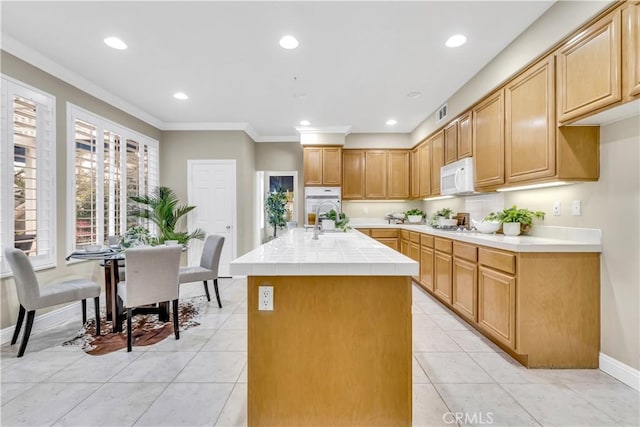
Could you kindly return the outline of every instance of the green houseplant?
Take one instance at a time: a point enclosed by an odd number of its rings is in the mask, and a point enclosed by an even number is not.
[[[449,227],[457,225],[457,219],[452,219],[453,211],[449,208],[442,208],[432,215],[430,222],[432,226]]]
[[[158,230],[157,240],[148,243],[162,244],[167,240],[176,240],[181,244],[185,244],[192,239],[196,239],[203,240],[206,234],[203,230],[197,229],[190,233],[185,231],[177,231],[176,228],[179,222],[191,211],[196,208],[195,206],[177,205],[179,201],[174,191],[168,187],[162,186],[155,188],[150,194],[142,196],[130,196],[129,199],[139,204],[128,214],[132,216],[149,220],[157,226]]]
[[[498,221],[503,224],[503,233],[506,235],[518,235],[529,231],[533,223],[533,219],[544,219],[545,213],[541,211],[534,211],[524,208],[519,209],[515,204],[511,208],[507,208],[502,211],[490,213],[485,219],[489,221]]]
[[[345,232],[351,228],[348,224],[350,220],[346,214],[342,213],[338,214],[334,209],[320,215],[320,219],[326,219],[333,220],[335,224],[335,227],[340,229]]]
[[[421,222],[426,213],[420,209],[415,208],[409,210],[405,212],[405,214],[407,218],[410,223],[417,223]]]
[[[267,216],[267,223],[271,225],[274,229],[273,239],[276,237],[278,227],[282,228],[286,226],[287,218],[287,212],[286,205],[288,200],[286,192],[283,188],[279,188],[275,191],[267,194],[265,201],[265,209]]]

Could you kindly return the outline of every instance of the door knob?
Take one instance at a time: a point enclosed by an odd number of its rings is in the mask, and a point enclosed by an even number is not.
[[[231,228],[230,224],[229,226],[228,224],[226,227],[227,230],[230,230]]]

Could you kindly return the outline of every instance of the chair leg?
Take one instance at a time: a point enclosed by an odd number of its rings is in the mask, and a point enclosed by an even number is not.
[[[99,296],[94,298],[95,321],[96,323],[96,336],[100,336],[101,334],[101,329],[100,331],[101,326],[100,311],[100,305]]]
[[[205,292],[206,292],[207,300],[210,301],[211,301],[208,285],[208,281],[206,280],[203,281]]]
[[[82,321],[83,325],[86,324],[87,320],[86,311],[86,299],[84,299],[81,301],[82,305]]]
[[[30,310],[32,311],[27,312],[27,318],[24,335],[22,341],[17,357],[21,357],[24,355],[33,324],[34,319],[35,315],[35,310]]]
[[[128,307],[127,312],[127,351],[130,352],[132,351],[132,324],[131,320],[132,316],[132,309]]]
[[[220,298],[218,286],[218,280],[217,278],[213,280],[215,293],[219,308],[222,308],[221,300]]]
[[[26,311],[24,307],[20,305],[18,317],[17,322],[15,326],[14,333],[11,341],[11,345],[15,344],[19,335],[22,325]]]
[[[178,306],[178,299],[174,299],[176,300],[173,300],[173,305],[172,309],[173,313],[173,324],[175,336],[175,339],[178,340],[180,339],[179,331]]]

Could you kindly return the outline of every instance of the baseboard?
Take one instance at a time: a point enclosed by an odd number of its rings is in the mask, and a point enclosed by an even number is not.
[[[41,315],[37,315],[37,310],[32,331],[32,334],[36,334],[41,331],[51,328],[68,321],[77,315],[80,319],[81,311],[81,303],[78,301]],[[10,342],[15,330],[15,325],[0,330],[0,345]],[[87,300],[87,318],[95,317],[94,310],[93,299]],[[24,329],[24,323],[23,325],[18,342],[20,342]],[[104,295],[101,295],[101,301],[104,301]]]
[[[629,366],[613,358],[602,353],[599,353],[599,369],[638,391],[640,391],[640,371]]]

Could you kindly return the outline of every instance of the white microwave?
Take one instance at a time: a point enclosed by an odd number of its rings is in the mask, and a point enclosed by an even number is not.
[[[474,182],[473,159],[468,157],[449,164],[442,167],[440,175],[441,195],[467,194],[474,194]]]

